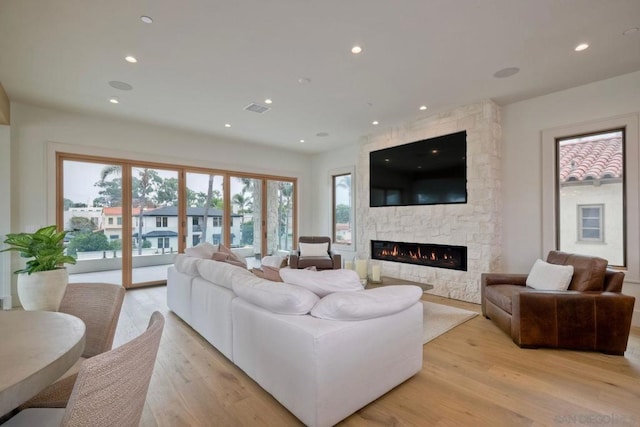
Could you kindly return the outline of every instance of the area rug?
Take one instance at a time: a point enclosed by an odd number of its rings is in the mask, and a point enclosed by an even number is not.
[[[467,321],[476,316],[477,313],[459,308],[423,301],[423,343],[426,343]]]

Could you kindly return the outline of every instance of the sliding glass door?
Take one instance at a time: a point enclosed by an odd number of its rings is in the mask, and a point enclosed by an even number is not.
[[[123,230],[121,166],[116,164],[70,160],[63,160],[62,165],[62,217],[57,222],[67,233],[65,244],[69,255],[76,257],[77,261],[75,265],[67,265],[70,282],[105,282],[122,284],[122,248]],[[107,179],[104,171],[111,171],[112,179]]]
[[[112,282],[128,287],[166,283],[167,269],[173,262],[176,254],[200,243],[223,244],[247,259],[249,267],[259,266],[263,256],[276,254],[285,255],[293,248],[296,237],[295,180],[277,177],[268,177],[116,159],[102,158],[59,153],[57,157],[57,225],[68,232],[67,252],[77,257],[77,264],[68,267],[71,282]]]

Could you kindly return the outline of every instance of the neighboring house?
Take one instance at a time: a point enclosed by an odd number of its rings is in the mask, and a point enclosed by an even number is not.
[[[110,241],[122,239],[122,207],[106,207],[102,209],[102,226],[101,228],[106,236]],[[137,229],[139,209],[132,209],[132,216],[133,220],[132,222],[134,229]]]
[[[65,230],[71,230],[74,228],[70,222],[71,218],[78,217],[87,218],[92,222],[96,229],[100,229],[102,226],[102,207],[71,207],[63,212],[64,224]]]
[[[559,145],[559,206],[562,212],[560,225],[560,248],[565,251],[599,256],[608,260],[611,265],[624,265],[623,253],[624,237],[624,228],[621,220],[624,207],[623,186],[623,157],[622,136],[619,132],[616,136],[608,134],[597,140],[592,137],[573,139]]]
[[[142,238],[150,241],[153,247],[160,249],[166,249],[171,248],[176,251],[178,247],[178,208],[173,206],[149,210],[144,213],[144,218]],[[207,215],[207,237],[203,236],[204,226],[204,207],[187,207],[187,222],[186,247],[194,246],[201,242],[206,241],[213,244],[217,244],[222,242],[223,211],[219,209],[210,208]],[[241,214],[231,214],[231,238],[230,247],[240,246],[241,236]]]

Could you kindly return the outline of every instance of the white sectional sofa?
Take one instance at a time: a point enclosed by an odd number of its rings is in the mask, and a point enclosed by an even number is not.
[[[331,426],[343,419],[419,372],[422,366],[422,304],[418,301],[399,298],[395,302],[393,290],[349,292],[348,298],[332,294],[321,299],[304,288],[260,279],[247,270],[227,263],[178,255],[175,266],[168,268],[167,301],[169,308],[308,426]],[[363,320],[329,320],[308,314],[310,310],[321,317],[335,309],[342,310],[345,306],[350,316]],[[396,305],[391,314],[381,315],[376,310]],[[284,314],[292,308],[297,314]],[[383,298],[390,298],[386,305]]]

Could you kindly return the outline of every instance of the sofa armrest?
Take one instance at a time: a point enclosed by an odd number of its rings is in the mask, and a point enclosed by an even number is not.
[[[481,273],[481,285],[480,289],[481,293],[481,301],[482,313],[484,317],[489,318],[485,300],[485,291],[487,286],[496,285],[509,285],[526,286],[526,282],[527,274],[517,274],[495,273]]]
[[[515,285],[526,286],[526,280],[529,274],[517,274],[495,273],[483,273],[481,276],[481,282],[482,286],[501,285],[507,284],[511,285]]]
[[[516,343],[522,347],[543,347],[597,350],[605,353],[622,355],[626,349],[635,301],[634,297],[614,292],[540,291],[533,290],[514,295],[512,303],[512,337]]]
[[[330,254],[331,257],[333,262],[333,269],[341,269],[342,267],[342,265],[341,254],[334,253],[333,250]]]
[[[298,269],[299,254],[297,253],[291,253],[289,256],[289,267],[293,269]]]

